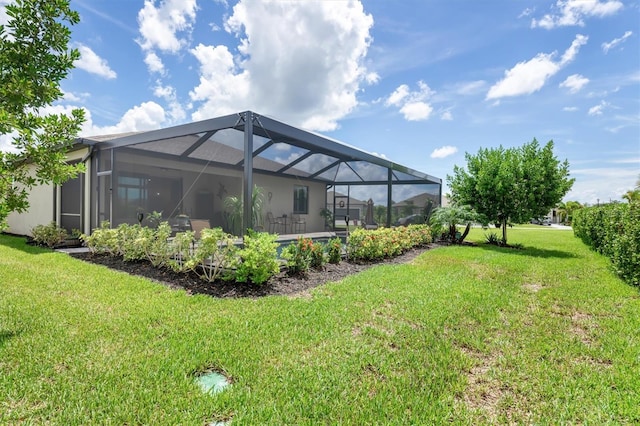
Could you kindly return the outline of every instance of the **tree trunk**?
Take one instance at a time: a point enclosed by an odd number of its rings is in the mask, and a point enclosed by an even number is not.
[[[460,245],[464,240],[470,231],[471,223],[468,223],[466,226],[465,230],[461,236],[459,240]]]
[[[456,243],[456,234],[457,230],[455,225],[450,225],[449,230],[450,241],[453,243]]]
[[[502,241],[503,245],[507,246],[507,219],[504,219],[502,223]]]

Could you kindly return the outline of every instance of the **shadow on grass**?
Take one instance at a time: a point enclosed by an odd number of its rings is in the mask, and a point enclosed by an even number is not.
[[[524,256],[528,256],[542,258],[580,258],[575,254],[570,252],[558,250],[544,249],[533,247],[514,248],[512,247],[502,247],[485,243],[483,244],[478,244],[479,248],[486,250],[512,254]]]
[[[0,233],[0,244],[10,248],[22,251],[26,253],[33,254],[39,254],[50,253],[54,250],[27,244],[27,238],[23,236],[16,235],[2,232],[4,233]]]
[[[11,338],[16,336],[16,333],[11,331],[1,330],[0,331],[0,349],[3,345],[4,347],[5,342],[9,340]]]

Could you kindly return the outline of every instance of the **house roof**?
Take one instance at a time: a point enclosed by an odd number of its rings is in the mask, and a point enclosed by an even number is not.
[[[424,207],[429,200],[433,201],[437,201],[437,197],[432,194],[426,193],[421,193],[415,196],[414,196],[393,204],[393,207],[402,207],[408,205],[412,205],[416,207]]]
[[[222,166],[242,169],[245,161],[251,160],[254,171],[280,175],[288,175],[339,185],[380,184],[441,184],[442,180],[325,136],[294,127],[269,117],[247,111],[243,112],[163,129],[114,135],[92,136],[76,140],[77,144],[91,145],[96,149],[124,148],[143,151],[149,154],[187,161],[216,164]],[[252,144],[252,155],[248,157],[244,154],[248,133]]]
[[[339,198],[343,201],[347,202],[345,199],[348,198],[348,201],[349,205],[355,206],[356,205],[366,205],[367,203],[368,202],[364,201],[351,197],[347,197],[347,195],[339,192],[335,192],[335,196]],[[327,201],[329,204],[333,204],[334,195],[334,191],[327,191]]]

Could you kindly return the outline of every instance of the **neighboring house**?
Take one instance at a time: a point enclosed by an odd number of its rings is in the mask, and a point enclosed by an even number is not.
[[[68,161],[85,163],[86,172],[60,186],[46,185],[34,188],[30,194],[30,210],[21,214],[13,213],[8,216],[9,233],[28,235],[34,226],[55,221],[68,230],[77,229],[87,234],[106,220],[114,226],[124,223],[133,223],[153,212],[161,212],[164,219],[186,214],[193,219],[208,220],[211,226],[227,226],[228,212],[223,202],[230,196],[249,200],[255,184],[263,190],[262,223],[269,212],[276,217],[299,215],[306,221],[306,232],[323,231],[325,223],[319,211],[328,206],[327,191],[337,185],[348,188],[353,185],[384,185],[391,193],[395,185],[411,185],[439,195],[442,180],[408,168],[329,138],[299,129],[268,117],[247,111],[159,130],[124,134],[78,138],[68,154]],[[252,223],[251,206],[244,205],[240,214],[241,231],[264,224]],[[331,205],[332,213],[340,213],[339,206]]]
[[[399,202],[394,203],[392,206],[392,214],[396,217],[401,217],[416,214],[423,214],[428,203],[431,203],[433,209],[441,205],[440,198],[440,193],[432,193],[424,192],[408,198]]]
[[[337,222],[344,219],[348,214],[350,220],[361,221],[364,217],[366,210],[367,202],[348,196],[339,192],[331,191],[327,191],[327,204],[326,208],[333,212]]]

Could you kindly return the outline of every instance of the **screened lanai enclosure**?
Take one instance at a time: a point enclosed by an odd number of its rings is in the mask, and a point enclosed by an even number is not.
[[[271,118],[247,111],[239,113],[164,129],[121,135],[85,138],[78,141],[79,145],[89,146],[88,181],[91,189],[85,192],[91,200],[88,214],[91,230],[107,220],[112,226],[149,220],[155,214],[178,225],[184,218],[213,227],[219,226],[236,235],[242,235],[250,228],[282,233],[317,232],[334,229],[347,224],[358,224],[364,221],[366,213],[351,200],[371,201],[376,224],[392,225],[403,217],[423,214],[425,208],[441,205],[441,179],[414,170],[324,136],[299,129]]]

